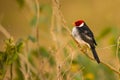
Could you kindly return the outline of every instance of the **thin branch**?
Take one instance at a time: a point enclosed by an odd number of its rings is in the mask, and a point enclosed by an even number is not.
[[[39,15],[40,17],[39,13],[40,15],[39,8],[39,1],[37,0],[35,0],[36,8],[36,18],[37,16],[36,22],[36,26],[35,24],[36,30],[36,34],[37,44],[39,47],[39,26],[38,28],[39,20]]]
[[[101,60],[101,64],[105,65],[107,67],[116,73],[120,75],[120,72],[118,71],[114,68],[108,64],[104,62]],[[87,54],[88,53],[83,52],[88,58],[94,61],[96,60]],[[78,46],[81,50],[80,44],[73,38],[75,41],[75,43],[76,41]],[[72,36],[72,35],[71,34],[71,36]]]
[[[69,55],[65,58],[64,62],[67,61],[68,57],[70,57],[71,56],[70,64],[69,64],[69,67],[64,71],[64,73],[62,74],[62,79],[66,73],[71,69],[72,61],[73,61],[73,52],[72,50],[71,47],[69,47],[71,51],[70,52],[72,52],[71,55]],[[65,64],[65,63],[64,63]]]
[[[28,63],[27,64],[32,71],[34,71],[35,74],[38,74],[38,71],[34,68],[32,64],[30,64],[30,63],[26,57],[26,56],[22,54],[18,54],[19,57],[22,63],[20,64],[24,63]]]
[[[114,45],[109,45],[106,47],[99,48],[96,50],[104,50],[109,49],[117,46],[115,45],[117,44],[112,44]]]
[[[54,41],[56,42],[56,37],[54,33],[54,26],[55,18],[54,14],[55,14],[54,10],[54,6],[53,8],[51,20],[51,23],[50,32]]]
[[[13,64],[11,64],[10,67],[10,80],[13,80]]]

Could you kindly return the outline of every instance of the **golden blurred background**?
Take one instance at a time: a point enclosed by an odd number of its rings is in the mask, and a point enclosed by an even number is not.
[[[82,19],[86,21],[86,22],[93,31],[96,38],[99,35],[104,28],[109,27],[114,27],[118,29],[120,29],[120,11],[119,7],[120,1],[118,0],[113,1],[111,0],[100,1],[92,0],[74,0],[76,1],[68,0],[60,0],[60,7],[64,17],[66,19],[67,23],[67,24],[70,28],[71,29],[75,20]],[[26,1],[22,4],[25,6],[21,7],[17,2],[17,0],[11,0],[13,1],[7,0],[1,0],[0,3],[0,23],[15,39],[16,40],[20,38],[24,38],[31,34],[32,34],[32,29],[30,23],[35,13],[33,8],[30,8],[34,5],[31,5],[32,1],[30,1],[24,0]],[[51,21],[50,21],[52,9],[48,7],[52,7],[52,1],[48,0],[39,0],[39,2],[40,6],[44,5],[48,5],[45,8],[46,10],[43,10],[44,11],[40,13],[40,15],[43,19],[43,21],[48,18],[44,17],[47,15],[49,17],[49,21],[48,19],[47,24],[42,23],[39,24],[40,30],[40,41],[42,46],[50,46],[52,41],[50,32],[49,31],[51,25]],[[98,46],[102,47],[102,48],[115,44],[110,44],[109,45],[108,40],[110,40],[111,35],[115,35],[117,33],[111,33],[111,34],[105,37],[100,41],[102,42],[98,42]],[[1,36],[0,42],[3,44],[3,41],[5,38],[1,32],[0,36]],[[102,52],[99,52],[102,54],[107,57],[109,55]],[[48,10],[49,8],[50,9],[48,14],[47,10]],[[117,40],[118,36],[114,37],[117,38],[114,40]]]
[[[92,30],[97,41],[98,46],[96,48],[101,60],[106,63],[110,64],[113,67],[117,69],[119,69],[119,62],[115,56],[115,55],[117,40],[120,34],[120,8],[119,10],[120,4],[120,0],[74,0],[59,0],[60,6],[60,9],[68,27],[71,30],[74,25],[73,24],[75,21],[80,19],[85,20],[85,21]],[[30,35],[34,35],[34,25],[36,10],[35,4],[34,1],[36,0],[0,0],[0,23],[11,35],[14,39],[16,41],[21,38],[25,39]],[[51,46],[55,46],[53,45],[57,43],[53,40],[53,38],[50,30],[51,26],[52,19],[53,5],[52,0],[37,0],[39,1],[40,11],[40,17],[38,25],[39,29],[39,40],[40,46],[42,46],[46,48],[47,49],[51,49]],[[66,45],[65,43],[72,39],[68,36],[69,32],[67,35],[61,35],[65,33],[63,32],[62,34],[58,33],[54,34],[59,36],[55,37],[59,39],[58,42],[61,42],[61,46],[65,46]],[[0,49],[1,51],[4,47],[4,40],[7,38],[2,34],[4,33],[0,32],[0,41],[1,45]],[[88,79],[91,80],[96,80],[94,79]],[[80,79],[76,79],[74,80],[78,80]],[[77,48],[75,51],[78,50]]]
[[[113,25],[114,26],[118,28],[119,28],[120,24],[120,12],[119,7],[120,1],[118,0],[113,1],[113,0],[98,1],[94,0],[74,0],[76,1],[68,0],[60,0],[61,8],[63,14],[66,20],[68,25],[72,26],[73,22],[79,19],[81,19],[85,20],[92,29],[94,31],[95,35],[98,35],[103,28],[109,26]],[[29,24],[31,19],[33,15],[33,13],[30,9],[27,2],[26,4],[25,2],[25,6],[22,8],[18,5],[16,0],[8,1],[10,0],[1,0],[0,3],[0,23],[5,27],[6,27],[9,32],[15,37],[22,37],[29,34],[30,30]],[[53,3],[49,0],[39,0],[40,5],[43,4],[51,6],[52,4]],[[42,26],[41,28],[43,28]],[[97,29],[99,30],[96,30]]]

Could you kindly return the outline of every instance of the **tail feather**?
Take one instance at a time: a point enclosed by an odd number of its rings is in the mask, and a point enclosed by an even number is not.
[[[99,62],[100,64],[100,60],[95,49],[95,47],[92,47],[91,49],[94,57],[98,64]]]

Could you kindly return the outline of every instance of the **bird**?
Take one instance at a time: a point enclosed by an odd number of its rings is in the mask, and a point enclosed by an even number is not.
[[[97,45],[97,44],[94,37],[93,33],[87,25],[84,20],[77,20],[76,22],[75,20],[74,26],[72,30],[72,35],[75,40],[80,44],[84,45],[88,45],[88,46],[91,50],[93,54],[94,59],[96,60],[99,65],[100,61],[100,60],[95,49],[95,48]]]

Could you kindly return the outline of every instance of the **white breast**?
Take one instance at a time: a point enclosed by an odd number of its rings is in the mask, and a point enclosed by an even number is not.
[[[75,26],[72,30],[72,36],[76,39],[74,40],[79,41],[77,42],[81,44],[85,44],[89,45],[84,41],[82,40],[76,27]]]

